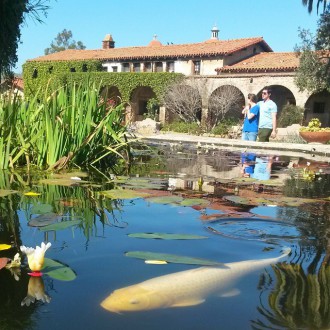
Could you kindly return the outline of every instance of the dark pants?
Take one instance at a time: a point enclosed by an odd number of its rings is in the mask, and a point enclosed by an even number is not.
[[[272,129],[268,128],[259,128],[258,135],[258,141],[261,142],[269,142],[269,139],[271,135],[272,131]]]

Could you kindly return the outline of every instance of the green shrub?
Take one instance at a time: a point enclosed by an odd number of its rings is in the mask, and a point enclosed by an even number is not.
[[[190,123],[178,121],[175,121],[175,122],[164,124],[163,128],[160,130],[165,131],[171,131],[179,133],[185,133],[194,134],[198,135],[202,133],[201,127],[196,123]]]
[[[239,123],[239,119],[232,118],[228,118],[222,120],[219,125],[218,125],[211,130],[211,134],[219,135],[221,136],[227,136],[232,126],[236,125]]]
[[[285,127],[289,126],[293,124],[302,124],[304,113],[304,109],[301,107],[294,105],[288,104],[283,107],[278,119],[278,127]]]

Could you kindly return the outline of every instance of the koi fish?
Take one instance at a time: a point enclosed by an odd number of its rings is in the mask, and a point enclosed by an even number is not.
[[[290,254],[291,249],[287,248],[280,257],[256,260],[248,260],[239,262],[227,263],[225,268],[213,267],[203,267],[174,273],[157,277],[126,287],[115,290],[105,299],[101,302],[101,306],[106,310],[117,313],[149,310],[165,308],[193,306],[201,304],[205,301],[208,296],[215,295],[219,295],[224,297],[232,296],[238,293],[238,290],[233,290],[235,284],[239,279],[252,272],[263,269],[268,266],[276,263]]]

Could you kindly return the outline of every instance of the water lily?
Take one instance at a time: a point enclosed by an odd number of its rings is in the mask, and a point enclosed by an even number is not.
[[[21,306],[25,306],[24,305],[28,306],[36,300],[49,303],[51,299],[45,292],[44,282],[43,281],[41,277],[30,277],[28,285],[28,291],[27,295],[23,300],[21,303]]]
[[[36,245],[36,248],[27,247],[23,246],[20,247],[20,250],[27,255],[29,268],[34,272],[40,272],[43,266],[44,262],[44,256],[46,251],[51,245],[50,241],[46,244],[42,242],[40,247]]]

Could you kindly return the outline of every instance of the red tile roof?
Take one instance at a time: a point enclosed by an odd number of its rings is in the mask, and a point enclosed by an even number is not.
[[[219,68],[215,70],[220,73],[257,72],[273,72],[294,71],[298,68],[299,64],[299,58],[295,52],[287,52],[283,53],[275,52],[261,53],[232,65]]]
[[[24,83],[22,78],[16,77],[15,77],[12,82],[13,86],[21,90],[24,90]]]
[[[28,61],[55,61],[78,60],[87,60],[91,59],[100,60],[108,60],[112,61],[121,60],[134,60],[160,58],[194,57],[207,56],[228,55],[247,47],[253,45],[260,43],[265,51],[272,51],[268,44],[264,41],[262,37],[255,37],[253,38],[249,38],[230,40],[211,40],[199,43],[171,45],[159,45],[156,47],[147,46],[104,49],[90,50],[67,50],[35,58]]]

